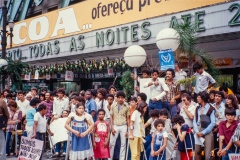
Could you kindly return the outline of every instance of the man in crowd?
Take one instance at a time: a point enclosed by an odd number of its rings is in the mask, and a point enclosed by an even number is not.
[[[200,62],[196,62],[193,66],[194,73],[195,71],[196,73],[195,72],[196,80],[196,84],[194,92],[194,101],[197,102],[197,97],[198,93],[202,92],[203,91],[207,91],[207,89],[212,87],[215,82],[216,84],[216,82],[210,74],[206,72],[203,68],[203,66]]]
[[[51,119],[52,115],[53,105],[53,101],[51,101],[50,94],[48,91],[46,94],[45,92],[45,101],[42,101],[41,104],[44,104],[46,107],[46,117],[49,121]]]
[[[152,79],[144,85],[144,88],[150,87],[150,91],[149,110],[160,109],[162,109],[163,108],[162,103],[162,99],[166,94],[169,90],[169,89],[165,83],[164,82],[164,81],[159,78],[159,72],[156,68],[152,69],[151,75]]]
[[[196,105],[192,103],[191,99],[192,99],[190,95],[186,93],[184,93],[181,95],[182,103],[183,103],[181,108],[180,111],[180,115],[184,118],[185,122],[185,124],[186,124],[190,127],[192,128],[193,126],[193,121],[195,113],[196,107],[197,107]]]
[[[118,91],[116,95],[117,97],[117,103],[113,105],[110,112],[111,116],[111,123],[112,133],[110,139],[110,154],[112,159],[113,159],[114,149],[117,138],[120,133],[121,142],[120,155],[119,160],[123,160],[125,159],[126,145],[127,130],[129,125],[130,114],[129,107],[125,102],[124,104],[125,98],[125,93],[122,91]]]
[[[7,97],[6,99],[7,94],[11,93],[10,92],[10,90],[9,89],[5,89],[2,91],[3,95],[3,99],[7,104]]]
[[[36,98],[34,97],[38,98],[37,93],[37,88],[36,87],[32,87],[31,90],[31,92],[32,98]]]
[[[187,77],[187,73],[181,69],[180,68],[179,62],[175,62],[175,75],[174,80],[178,82],[179,81],[185,79]],[[185,91],[185,86],[181,85],[180,86],[180,91],[183,92]]]
[[[23,111],[22,112],[22,117],[24,118],[26,115],[27,108],[28,110],[30,106],[29,103],[29,101],[25,99],[23,91],[19,91],[18,93],[18,97],[19,101],[18,99],[17,104],[19,108],[19,110]]]
[[[225,86],[221,86],[220,88],[219,86],[219,91],[222,91],[224,95],[223,100],[224,104],[226,102],[226,98],[228,94],[228,88]]]
[[[93,120],[96,121],[97,117],[96,114],[97,110],[97,106],[95,101],[92,97],[92,89],[91,91],[90,89],[85,92],[86,101],[87,99],[86,105],[86,109],[89,114],[92,115]]]
[[[169,68],[166,72],[166,78],[165,83],[167,86],[169,90],[163,98],[163,108],[166,108],[170,113],[172,117],[177,114],[177,111],[176,100],[180,98],[181,95],[180,90],[180,85],[175,81],[174,80],[175,74],[174,70]]]
[[[204,144],[204,153],[210,153],[213,149],[213,135],[212,131],[216,124],[215,111],[214,107],[208,104],[209,96],[207,92],[200,92],[197,97],[197,101],[199,105],[196,109],[196,113],[193,122],[193,126],[194,132],[195,132],[197,137],[199,138],[203,137],[205,139]],[[197,144],[195,144],[195,146],[196,160],[202,160],[202,152],[203,148],[201,145]],[[205,159],[208,159],[208,154],[205,154]]]
[[[64,99],[65,91],[63,88],[60,88],[57,90],[58,98],[56,98],[53,102],[53,113],[57,114],[55,115],[55,119],[56,118],[61,116],[63,110],[68,110],[68,108],[69,100],[65,98]]]

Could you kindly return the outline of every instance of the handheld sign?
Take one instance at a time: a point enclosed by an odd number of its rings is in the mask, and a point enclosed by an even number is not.
[[[18,160],[39,160],[42,153],[43,145],[43,141],[38,140],[36,139],[32,139],[27,137],[23,137],[22,135],[21,141],[19,154],[18,156]]]
[[[239,153],[237,154],[231,153],[233,154],[228,154],[230,160],[240,160],[240,154]]]

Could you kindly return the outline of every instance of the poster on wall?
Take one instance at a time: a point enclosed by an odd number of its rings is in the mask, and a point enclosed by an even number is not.
[[[74,77],[74,73],[71,71],[66,71],[65,74],[65,81],[73,81]]]
[[[163,71],[168,69],[169,68],[175,69],[174,55],[171,49],[167,49],[169,50],[160,50],[158,54],[158,55],[160,62],[160,66],[161,68],[159,69]]]
[[[39,71],[37,70],[36,69],[34,79],[39,79]]]
[[[114,75],[113,70],[113,68],[109,68],[107,69],[108,71],[108,75],[110,76]]]
[[[29,81],[31,77],[31,75],[30,74],[26,74],[24,77],[24,81],[25,80]]]
[[[48,74],[45,76],[46,80],[50,80],[51,79],[51,75],[49,74]]]
[[[21,140],[20,149],[18,157],[18,160],[39,160],[42,152],[43,146],[43,141],[38,140],[36,139],[32,139],[27,137],[23,137],[22,135]]]

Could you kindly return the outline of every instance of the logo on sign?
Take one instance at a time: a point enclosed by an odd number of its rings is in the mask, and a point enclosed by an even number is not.
[[[169,50],[160,50],[158,54],[158,55],[160,62],[160,66],[161,68],[159,69],[164,70],[168,70],[166,69],[170,68],[174,69],[175,68],[174,63],[174,57],[173,53],[171,49],[167,49]]]

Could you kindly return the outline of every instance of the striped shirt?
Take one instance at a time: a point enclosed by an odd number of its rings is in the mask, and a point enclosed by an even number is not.
[[[168,86],[169,90],[163,98],[163,101],[168,102],[170,102],[173,97],[174,99],[175,95],[176,97],[177,95],[180,91],[180,85],[175,81],[171,82],[173,83],[167,83],[165,80],[166,85]]]

